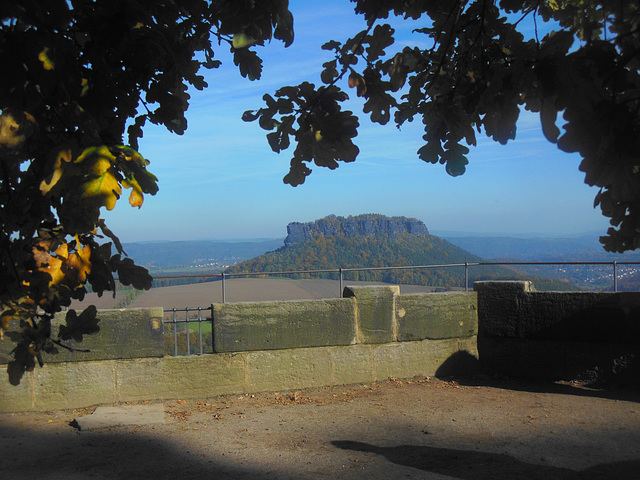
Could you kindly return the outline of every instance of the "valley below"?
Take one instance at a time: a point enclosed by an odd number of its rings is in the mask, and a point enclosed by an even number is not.
[[[340,294],[339,280],[321,279],[252,278],[233,278],[225,280],[225,301],[230,302],[239,302],[316,299],[325,298],[338,298]],[[148,291],[142,292],[125,307],[129,308],[152,307],[174,308],[197,307],[207,308],[213,303],[222,303],[222,281],[213,281],[204,283],[152,288]],[[110,295],[98,296],[92,293],[87,295],[82,302],[74,302],[71,307],[80,309],[92,304],[99,309],[122,308],[123,295],[117,294],[115,298]],[[435,287],[412,285],[400,285],[401,294],[434,292]],[[345,281],[343,286],[381,284],[376,282]]]

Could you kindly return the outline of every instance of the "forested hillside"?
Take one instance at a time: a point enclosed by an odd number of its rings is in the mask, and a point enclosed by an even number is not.
[[[436,265],[473,263],[482,261],[482,259],[438,237],[430,235],[419,236],[404,232],[395,234],[395,238],[376,235],[351,237],[315,235],[303,242],[284,247],[238,264],[228,269],[228,273],[253,272],[275,272],[297,270],[316,270],[336,268],[386,267],[418,265]],[[343,277],[348,280],[373,281],[402,284],[425,285],[447,288],[464,287],[464,267],[346,272]],[[523,276],[504,268],[488,266],[470,269],[470,281],[485,279],[519,279]],[[558,290],[572,288],[566,282],[556,281],[549,283],[535,278],[536,288]],[[337,276],[335,274],[321,274],[321,277]]]

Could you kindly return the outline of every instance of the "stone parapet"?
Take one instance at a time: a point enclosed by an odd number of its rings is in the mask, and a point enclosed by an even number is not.
[[[475,282],[474,289],[478,294],[480,328],[483,334],[491,336],[560,341],[607,343],[627,343],[640,344],[640,292],[536,292],[530,282]]]
[[[477,362],[476,338],[477,318],[475,293],[400,295],[397,286],[374,286],[370,287],[346,287],[345,298],[324,300],[214,304],[212,333],[215,353],[197,356],[163,358],[162,309],[144,309],[99,311],[101,332],[87,337],[79,346],[91,348],[91,355],[65,352],[48,360],[43,367],[27,373],[19,386],[13,387],[5,380],[0,382],[0,411],[16,411],[78,408],[91,405],[131,401],[185,398],[204,398],[217,395],[274,391],[384,380],[389,377],[404,378],[416,376],[468,374]]]
[[[397,340],[397,325],[395,315],[395,299],[400,293],[399,286],[382,286],[365,286],[361,287],[349,286],[344,289],[343,297],[355,299],[355,320],[357,336],[357,343],[372,344],[389,343]]]
[[[530,282],[476,282],[474,288],[478,295],[478,348],[482,367],[489,372],[518,377],[526,377],[550,380],[582,380],[590,382],[633,384],[640,384],[640,292],[536,292]]]
[[[396,298],[396,314],[398,325],[398,342],[415,341],[429,339],[464,338],[476,336],[478,324],[477,294],[473,292],[446,292],[441,293],[402,295]]]
[[[475,341],[469,340],[448,339],[448,340],[341,346],[258,351],[194,356],[84,362],[51,363],[26,374],[20,386],[14,388],[6,382],[0,384],[0,412],[35,411],[78,408],[94,405],[146,400],[201,399],[220,395],[283,391],[325,386],[380,381],[390,377],[401,378],[436,375],[448,359],[461,354],[476,358]],[[447,374],[464,373],[448,369]]]
[[[163,315],[163,310],[160,306],[152,308],[142,308],[103,310],[98,311],[100,332],[83,336],[83,341],[78,343],[69,341],[62,343],[68,346],[90,351],[89,352],[71,351],[58,347],[58,354],[43,354],[44,363],[53,363],[78,361],[82,362],[89,361],[116,359],[159,357],[164,356]],[[15,344],[8,339],[0,341],[0,364],[6,364],[11,358],[10,353]],[[52,322],[52,332],[55,339],[59,325],[64,323],[65,313],[60,311],[54,318]]]
[[[327,299],[321,300],[267,302],[257,302],[214,304],[214,319],[213,323],[214,349],[216,353],[263,350],[271,350],[335,345],[350,345],[356,342],[354,301],[347,299]]]

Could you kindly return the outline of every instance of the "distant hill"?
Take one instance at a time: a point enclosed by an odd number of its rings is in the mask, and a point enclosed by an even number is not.
[[[564,238],[524,238],[502,237],[448,237],[447,240],[456,245],[490,261],[560,262],[640,262],[640,251],[632,251],[621,254],[606,252],[599,242],[597,234]],[[522,274],[567,280],[581,288],[597,290],[607,290],[613,287],[612,267],[602,266],[579,265],[575,266],[526,266],[516,268]],[[636,291],[640,290],[640,266],[631,265],[627,266],[619,265],[618,270],[619,279],[618,286],[619,290]]]
[[[616,254],[605,251],[598,240],[598,235],[584,235],[584,236],[561,238],[527,238],[476,236],[460,237],[444,237],[450,242],[477,255],[487,259],[514,259],[526,261],[609,261],[627,259],[634,261],[640,260],[640,253],[630,252],[623,254]]]
[[[238,264],[228,269],[229,273],[252,272],[271,272],[301,270],[318,270],[336,268],[381,267],[419,265],[436,265],[481,262],[482,258],[429,233],[425,225],[415,219],[368,214],[354,217],[328,217],[306,224],[290,224],[288,228],[289,235],[283,247]],[[390,283],[437,286],[447,288],[464,286],[464,267],[454,267],[441,269],[388,270],[345,273],[345,279],[364,281],[379,281]],[[524,276],[504,268],[487,266],[470,270],[470,281],[485,279],[518,279]],[[558,281],[546,282],[536,278],[536,289],[572,289],[568,282]]]
[[[187,268],[199,266],[207,266],[213,269],[221,270],[231,265],[257,256],[277,248],[283,245],[282,239],[263,239],[265,240],[237,241],[192,241],[158,242],[124,243],[123,247],[126,252],[137,264],[145,267],[155,272],[173,268]]]

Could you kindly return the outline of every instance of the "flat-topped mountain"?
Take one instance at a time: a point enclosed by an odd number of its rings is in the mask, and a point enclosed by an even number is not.
[[[382,267],[397,267],[390,269],[345,272],[345,279],[359,281],[381,281],[387,283],[453,288],[464,287],[464,263],[482,262],[481,258],[436,236],[430,234],[423,222],[415,218],[391,217],[374,214],[343,217],[333,215],[308,223],[290,223],[287,229],[289,234],[283,247],[230,267],[227,273],[256,272],[275,272],[372,267],[378,269]],[[470,281],[489,279],[517,279],[523,277],[512,270],[496,266],[485,266],[470,271]],[[563,289],[572,288],[566,282],[533,279],[538,289]],[[462,266],[439,268],[397,269],[410,265],[425,266],[448,265],[453,264]],[[323,273],[316,275],[325,278],[335,278],[334,274]]]
[[[287,227],[288,235],[285,240],[285,246],[290,246],[298,243],[302,243],[316,235],[322,235],[326,237],[344,237],[348,238],[362,236],[385,236],[393,239],[397,238],[397,234],[406,233],[425,237],[430,234],[423,222],[415,218],[399,217],[388,217],[377,214],[364,214],[362,215],[346,217],[331,215],[313,222],[304,223],[292,222]]]

